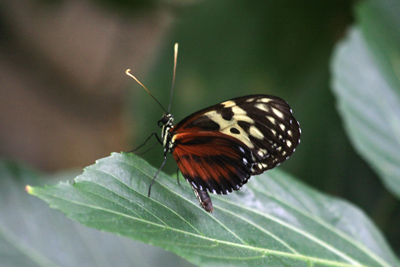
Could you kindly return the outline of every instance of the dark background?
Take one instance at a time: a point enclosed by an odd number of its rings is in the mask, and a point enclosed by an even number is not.
[[[177,76],[171,111],[177,121],[200,109],[237,96],[260,93],[278,95],[289,102],[302,128],[302,141],[295,154],[281,167],[309,185],[325,193],[344,198],[362,208],[380,228],[396,252],[400,253],[400,206],[369,167],[356,153],[349,142],[335,107],[335,100],[330,91],[330,60],[335,44],[345,36],[347,28],[354,23],[353,2],[336,0],[318,1],[241,1],[237,0],[199,1],[32,1],[18,1],[4,0],[0,6],[0,156],[28,163],[38,169],[50,172],[84,167],[93,164],[96,159],[108,156],[112,152],[128,151],[140,145],[153,130],[160,131],[156,124],[163,112],[140,86],[124,74],[128,67],[164,106],[168,107],[172,75],[174,42],[179,43]],[[160,166],[163,155],[160,146],[142,156],[156,166]],[[177,169],[171,156],[164,170],[171,173]]]

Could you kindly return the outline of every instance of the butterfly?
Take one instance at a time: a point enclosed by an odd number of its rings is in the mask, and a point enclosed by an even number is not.
[[[166,162],[167,154],[172,154],[183,176],[191,186],[201,206],[208,212],[212,212],[214,208],[209,193],[218,194],[227,194],[239,189],[248,181],[251,176],[260,174],[277,166],[288,158],[293,153],[300,142],[301,129],[298,121],[294,118],[291,108],[285,100],[275,96],[259,94],[234,98],[198,111],[188,116],[174,126],[174,116],[168,110],[157,123],[161,128],[161,139],[154,132],[146,141],[154,134],[164,148],[164,161],[149,187],[149,197],[151,187],[159,172]],[[177,51],[177,44],[175,44],[174,78],[175,78]],[[127,69],[127,74],[132,77],[150,93]]]

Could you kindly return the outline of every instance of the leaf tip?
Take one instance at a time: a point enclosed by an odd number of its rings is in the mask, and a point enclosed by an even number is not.
[[[28,194],[32,194],[33,192],[33,188],[29,185],[27,185],[25,186],[25,190]]]

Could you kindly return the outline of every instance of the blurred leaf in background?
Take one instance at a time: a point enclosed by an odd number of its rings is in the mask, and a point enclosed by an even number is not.
[[[346,128],[353,143],[359,152],[371,165],[382,178],[388,190],[400,198],[400,104],[400,98],[395,89],[388,83],[382,70],[375,63],[368,48],[366,42],[358,28],[354,28],[350,33],[349,39],[338,48],[333,65],[334,74],[333,87],[338,97],[339,110],[344,118]],[[393,51],[395,55],[400,53]],[[393,60],[397,60],[394,56]]]
[[[398,246],[397,242],[400,231],[398,225],[399,221],[400,175],[400,73],[400,20],[398,15],[400,11],[400,5],[398,1],[384,0],[386,1],[368,1],[357,5],[356,10],[358,24],[350,30],[347,39],[339,45],[334,55],[332,65],[332,79],[333,91],[337,97],[339,111],[343,119],[345,127],[352,143],[361,157],[365,159],[380,177],[387,190],[395,196],[397,200],[388,193],[383,194],[382,201],[375,207],[375,219],[385,230],[389,239]]]

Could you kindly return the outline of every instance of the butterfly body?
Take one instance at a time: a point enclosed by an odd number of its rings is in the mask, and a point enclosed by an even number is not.
[[[301,132],[299,124],[293,116],[292,111],[286,101],[278,97],[267,95],[250,95],[232,99],[204,109],[190,115],[174,126],[172,114],[168,113],[164,114],[158,125],[162,128],[161,138],[164,149],[164,154],[171,153],[176,161],[181,172],[194,191],[197,198],[205,210],[211,212],[213,208],[211,200],[207,192],[218,194],[227,194],[242,187],[252,175],[260,174],[267,170],[271,169],[287,159],[295,150],[300,141]]]

